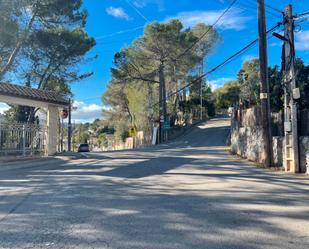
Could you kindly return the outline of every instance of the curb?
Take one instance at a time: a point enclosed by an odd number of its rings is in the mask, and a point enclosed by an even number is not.
[[[0,171],[4,170],[8,170],[15,169],[13,170],[20,169],[30,167],[34,167],[36,166],[49,164],[55,162],[60,162],[58,161],[67,162],[73,160],[83,159],[88,158],[88,156],[80,154],[75,153],[73,154],[59,154],[54,156],[42,157],[24,157],[12,158],[0,161]]]
[[[40,159],[36,159],[24,161],[21,164],[22,160],[0,164],[0,171],[9,170],[17,170],[25,168],[40,167],[38,166],[44,165],[44,166],[52,163],[61,161],[65,162],[65,160],[63,160],[56,158],[42,158]]]

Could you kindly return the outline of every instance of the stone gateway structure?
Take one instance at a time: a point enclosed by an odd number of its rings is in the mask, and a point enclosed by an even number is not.
[[[45,109],[47,111],[46,134],[46,142],[45,155],[52,155],[56,154],[57,150],[57,139],[58,121],[59,109],[69,107],[70,101],[62,96],[54,92],[50,91],[46,91],[23,86],[6,83],[0,83],[0,102],[11,104],[41,108]]]

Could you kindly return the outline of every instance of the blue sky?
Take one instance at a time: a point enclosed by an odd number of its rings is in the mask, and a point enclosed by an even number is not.
[[[97,46],[90,51],[89,55],[99,55],[98,59],[86,65],[80,65],[80,71],[94,71],[94,76],[81,82],[75,83],[72,87],[78,109],[72,116],[77,121],[90,121],[101,116],[102,103],[101,96],[105,89],[110,78],[110,71],[114,53],[127,44],[131,43],[134,39],[143,34],[143,26],[149,21],[163,21],[173,18],[179,18],[186,28],[200,22],[212,24],[225,8],[230,4],[231,0],[106,0],[84,0],[84,8],[88,10],[89,14],[86,30],[89,34],[97,39]],[[225,16],[217,26],[219,32],[222,38],[221,42],[214,47],[213,51],[206,61],[206,70],[213,67],[257,37],[256,0],[238,0],[234,6]],[[234,78],[244,60],[255,57],[259,54],[256,46],[221,69],[211,75],[206,79],[215,87],[220,86],[227,80]],[[309,60],[309,19],[299,24],[296,40],[297,56],[302,58],[307,64]],[[277,9],[283,9],[286,4],[293,3],[294,13],[309,11],[308,0],[266,0],[266,4]],[[275,38],[269,38],[268,43],[269,64],[280,64],[281,42]],[[281,18],[280,13],[267,6],[267,27],[274,26]]]

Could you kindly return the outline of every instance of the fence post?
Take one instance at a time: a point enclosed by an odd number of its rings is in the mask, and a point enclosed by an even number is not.
[[[26,135],[25,124],[23,124],[22,134],[23,140],[23,155],[25,158],[26,154]]]
[[[306,154],[306,172],[309,176],[309,150]]]
[[[1,129],[2,129],[1,125],[1,121],[0,123],[0,155],[1,157],[2,147],[2,130]]]

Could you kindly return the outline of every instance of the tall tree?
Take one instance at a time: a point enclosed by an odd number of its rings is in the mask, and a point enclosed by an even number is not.
[[[174,92],[178,90],[180,82],[186,82],[188,74],[190,74],[192,70],[210,50],[215,43],[215,38],[211,41],[207,38],[200,41],[191,29],[184,30],[180,20],[171,20],[163,23],[155,22],[150,24],[145,27],[143,36],[135,40],[132,45],[125,48],[115,55],[114,66],[111,71],[113,79],[109,82],[109,87],[103,98],[104,103],[110,107],[107,113],[111,118],[111,111],[115,117],[119,114],[118,109],[126,110],[124,119],[128,120],[136,126],[141,126],[146,122],[150,125],[151,121],[158,120],[158,110],[159,106],[157,105],[159,93],[159,71],[163,67],[163,78],[166,83],[166,93]],[[167,100],[168,113],[171,117],[176,116],[177,112],[178,94],[176,94]],[[210,27],[209,27],[214,34],[216,32]],[[118,98],[122,95],[122,99]]]
[[[60,27],[84,27],[87,14],[87,11],[81,10],[82,0],[68,0],[64,1],[60,0],[13,0],[9,1],[5,0],[0,0],[0,6],[1,12],[4,14],[3,19],[12,27],[7,27],[1,31],[4,33],[11,33],[13,44],[10,44],[7,51],[7,56],[2,60],[0,71],[0,78],[4,77],[6,73],[12,70],[12,66],[22,60],[21,51],[31,45],[28,41],[31,36],[42,29]],[[13,26],[13,33],[9,31]]]
[[[217,89],[215,93],[216,97],[216,107],[219,108],[227,108],[233,106],[239,102],[240,88],[239,84],[237,80],[233,80],[227,82],[221,87]]]
[[[297,85],[300,89],[301,95],[300,104],[300,108],[303,109],[309,109],[309,65],[305,65],[304,61],[301,59],[297,59],[296,62],[296,81]]]
[[[242,67],[238,73],[238,80],[240,87],[240,97],[243,103],[245,103],[247,107],[258,104],[260,100],[259,98],[260,88],[259,66],[259,60],[257,59],[253,59],[247,61],[243,63]]]
[[[0,55],[4,54],[0,60],[0,77],[9,80],[6,76],[8,72],[14,72],[14,78],[28,86],[46,90],[53,90],[60,94],[69,96],[72,95],[70,88],[70,83],[81,80],[92,75],[92,72],[79,72],[77,65],[94,58],[85,58],[87,53],[95,44],[95,40],[87,35],[84,29],[86,21],[87,12],[81,9],[82,0],[69,0],[65,1],[55,0],[45,0],[37,1],[23,0],[19,1],[15,0],[10,1],[0,0],[0,6],[4,7],[4,18],[14,28],[15,32],[11,33],[14,38],[11,43],[5,42],[0,39],[0,44],[4,49],[0,49]],[[9,113],[14,117],[22,117],[15,121],[23,121],[26,115],[29,122],[34,122],[37,109],[31,108],[23,108],[15,107]],[[13,114],[14,110],[21,113]],[[2,29],[4,33],[10,31]],[[17,67],[18,64],[23,66]]]

